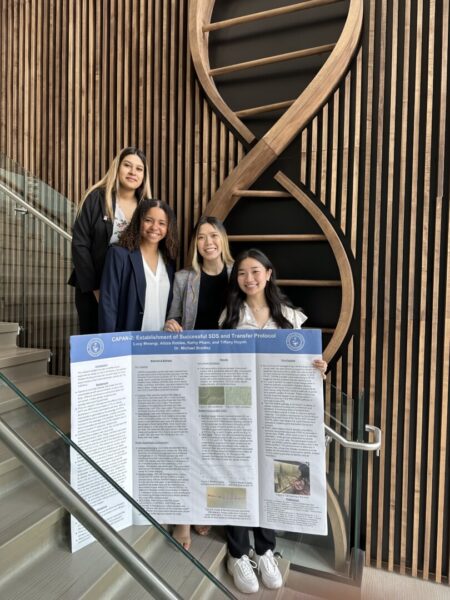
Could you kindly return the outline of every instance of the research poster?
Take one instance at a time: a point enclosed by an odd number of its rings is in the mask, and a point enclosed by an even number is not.
[[[312,365],[313,359],[321,355],[321,331],[306,330],[238,330],[169,332],[133,332],[71,337],[72,440],[160,523],[182,524],[259,526],[279,530],[325,535],[327,531],[325,453],[323,418],[323,383],[320,373]],[[71,482],[75,489],[117,530],[141,522],[127,501],[72,449],[71,454]],[[91,542],[92,538],[76,519],[72,518],[72,546],[73,552]]]

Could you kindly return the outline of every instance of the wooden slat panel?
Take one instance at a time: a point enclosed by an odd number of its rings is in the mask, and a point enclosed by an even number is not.
[[[446,474],[448,470],[447,459],[447,447],[450,440],[448,431],[449,411],[448,403],[442,402],[441,423],[439,430],[439,450],[435,459],[439,466],[437,493],[437,505],[432,507],[437,511],[436,560],[436,581],[441,582],[443,578],[443,573],[450,571],[450,553],[448,553],[448,561],[445,565],[444,552],[445,505],[448,497],[448,486],[446,486]],[[443,205],[445,163],[445,133],[448,127],[448,114],[446,96],[447,85],[449,80],[448,68],[449,64],[448,60],[449,20],[450,14],[449,1],[445,0],[442,13],[442,37],[443,41],[442,48],[441,87],[441,109],[439,119],[439,151],[437,191],[439,204]],[[450,392],[449,386],[450,370],[450,260],[447,260],[446,286],[443,317],[441,322],[443,326],[441,333],[443,340],[443,371],[442,398],[449,398]],[[448,236],[447,257],[450,256],[450,236]],[[441,251],[445,254],[445,245],[441,244]]]
[[[352,383],[353,393],[363,386],[368,397],[368,420],[382,426],[386,442],[379,461],[369,456],[368,491],[366,510],[366,546],[368,562],[448,583],[448,536],[443,519],[449,506],[446,444],[448,440],[448,334],[444,324],[448,319],[449,275],[443,276],[442,268],[448,269],[448,110],[448,26],[449,4],[408,0],[404,3],[367,3],[364,45],[350,76],[322,112],[322,140],[331,124],[333,133],[321,156],[333,155],[321,177],[314,170],[315,127],[309,148],[304,129],[299,174],[301,181],[313,187],[314,177],[321,179],[321,198],[337,216],[356,257],[361,284],[360,309],[360,338],[354,348],[354,359],[359,365],[358,373],[347,364],[348,376],[358,374]],[[349,110],[348,98],[352,96],[356,111]],[[311,177],[307,176],[308,164],[312,165]],[[343,146],[340,165],[335,165],[341,151]],[[331,181],[331,195],[325,187]]]
[[[421,481],[422,455],[422,432],[424,405],[417,397],[415,432],[415,442],[413,460],[414,469],[413,474],[413,497],[410,508],[413,520],[412,535],[412,575],[416,577],[419,569],[418,557],[420,518]],[[418,189],[419,183],[418,179],[420,170],[419,165],[419,146],[423,138],[421,128],[416,128],[413,135],[412,180],[413,189],[415,193],[412,199],[413,206],[412,223],[415,235],[411,235],[412,241],[410,252],[410,271],[411,279],[418,278],[414,283],[420,288],[427,271],[421,272],[422,252],[416,244],[422,238],[425,245],[423,252],[427,250],[427,241],[425,237],[417,237],[420,214],[419,193],[423,191]],[[415,304],[423,314],[415,324],[418,335],[411,349],[411,354],[415,353],[418,344],[417,369],[417,394],[423,394],[424,363],[422,354],[425,350],[425,324],[423,316],[424,304],[426,295],[422,289],[419,298],[412,295],[415,291],[414,286],[411,290],[411,306]],[[416,33],[417,37],[414,100],[415,109],[414,114],[414,119],[419,122],[422,110],[420,99],[421,89],[420,83],[422,71],[423,32],[419,26]],[[424,0],[419,0],[417,7],[418,23],[422,22],[424,11]]]
[[[384,257],[384,251],[380,248],[373,265],[372,282],[372,325],[371,356],[375,357],[381,348],[382,354],[382,363],[372,360],[370,372],[371,379],[374,383],[374,394],[382,396],[388,369],[385,353],[386,349],[384,336],[386,331],[385,298],[378,290],[388,282],[383,281]],[[375,197],[380,198],[375,207],[374,228],[374,238],[378,239],[386,233],[383,228],[382,213],[385,208],[382,196],[383,188],[382,170],[385,159],[383,143],[383,128],[388,127],[385,113],[384,94],[388,75],[383,71],[378,78],[379,93],[374,107],[375,111],[375,125],[377,133],[376,141],[378,150],[377,159],[372,181],[372,187],[375,191]],[[377,506],[378,527],[376,536],[377,544],[376,566],[382,568],[382,525],[384,512],[385,478],[384,480],[387,451],[385,450],[380,454]],[[380,44],[376,51],[381,63],[385,63],[386,55],[386,0],[382,0],[378,5],[379,15],[382,26],[383,36]],[[387,402],[382,402],[380,421],[382,431],[386,431],[387,411]],[[381,381],[377,382],[376,374],[380,369],[382,374]]]

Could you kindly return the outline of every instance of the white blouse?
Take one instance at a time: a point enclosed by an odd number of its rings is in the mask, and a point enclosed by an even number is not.
[[[141,331],[158,331],[163,329],[166,317],[167,306],[170,288],[170,283],[165,264],[161,254],[159,254],[157,268],[154,274],[142,256],[146,282],[145,305]]]
[[[110,244],[116,244],[118,241],[121,234],[128,225],[129,223],[126,218],[121,208],[120,207],[118,201],[116,203],[113,226],[113,231],[110,240]]]
[[[260,327],[256,321],[250,308],[245,301],[241,310],[239,321],[235,329],[278,329],[279,327],[270,315],[263,327]],[[295,309],[285,305],[282,305],[282,314],[292,325],[294,329],[300,329],[307,318],[299,309]],[[221,326],[227,312],[224,310],[221,315],[219,322]]]

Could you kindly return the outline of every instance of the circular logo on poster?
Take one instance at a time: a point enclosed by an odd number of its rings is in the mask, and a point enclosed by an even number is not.
[[[286,340],[286,344],[288,348],[292,351],[297,352],[301,351],[305,345],[305,340],[304,336],[296,332],[297,333],[292,333],[287,336]]]
[[[90,356],[95,358],[101,356],[104,350],[104,345],[103,341],[99,338],[93,338],[88,342],[87,347],[87,351]]]

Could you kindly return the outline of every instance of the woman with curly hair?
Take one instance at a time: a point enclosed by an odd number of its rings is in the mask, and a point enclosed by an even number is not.
[[[143,199],[151,196],[148,168],[144,153],[136,147],[126,147],[114,158],[105,176],[87,190],[78,207],[77,215],[73,228],[72,253],[74,268],[68,283],[75,287],[75,302],[79,320],[80,334],[98,333],[98,307],[100,282],[106,255],[109,245],[117,242],[121,233],[129,223],[138,204]]]
[[[100,287],[99,326],[101,332],[152,330],[162,330],[166,319],[167,308],[171,303],[175,265],[178,248],[178,237],[175,216],[169,205],[162,201],[151,199],[144,199],[139,204],[128,226],[120,236],[118,244],[110,247],[107,254]]]

